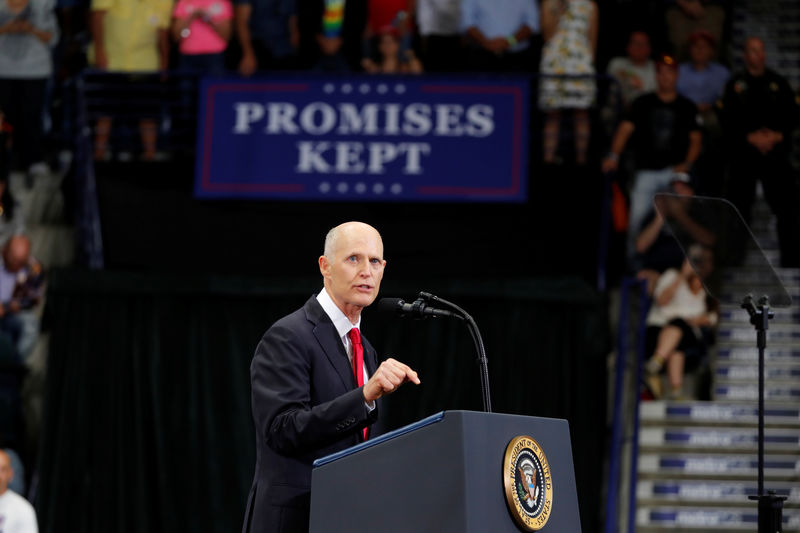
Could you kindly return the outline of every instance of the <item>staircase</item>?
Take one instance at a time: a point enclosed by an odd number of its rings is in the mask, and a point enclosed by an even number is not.
[[[755,331],[745,310],[723,305],[713,368],[712,402],[646,402],[641,405],[640,451],[638,465],[636,531],[641,533],[669,530],[706,532],[757,531],[757,505],[747,497],[757,494],[757,434],[758,360]],[[764,488],[786,497],[783,513],[783,532],[800,532],[800,270],[778,269],[778,274],[793,300],[792,307],[774,309],[775,317],[769,325],[765,372],[765,455]],[[754,233],[772,264],[778,264],[773,219],[765,203],[758,202],[754,210]],[[764,280],[763,276],[752,270],[735,279],[727,279],[722,290],[744,295]]]

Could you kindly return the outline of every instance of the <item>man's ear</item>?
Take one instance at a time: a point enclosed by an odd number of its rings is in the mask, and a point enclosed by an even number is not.
[[[320,271],[323,277],[325,278],[329,277],[330,269],[330,263],[325,255],[319,256],[318,262]]]

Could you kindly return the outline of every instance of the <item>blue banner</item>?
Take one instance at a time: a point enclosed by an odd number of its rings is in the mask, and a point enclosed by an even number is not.
[[[427,77],[368,77],[326,78],[287,76],[257,81],[233,80],[204,80],[200,86],[195,195],[204,198],[270,198],[322,201],[425,201],[520,202],[526,201],[528,136],[528,80],[524,78],[480,81],[445,80]]]

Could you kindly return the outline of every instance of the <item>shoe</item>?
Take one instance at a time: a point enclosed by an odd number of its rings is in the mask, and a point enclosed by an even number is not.
[[[658,399],[662,398],[663,394],[661,379],[657,374],[653,375],[650,375],[645,378],[645,381],[654,399],[658,400]]]
[[[652,375],[657,376],[661,371],[663,364],[664,363],[654,356],[653,355],[645,364],[645,371],[648,375]]]
[[[675,390],[671,390],[666,398],[670,401],[677,402],[681,402],[690,401],[690,398],[689,398],[683,394],[682,389]]]

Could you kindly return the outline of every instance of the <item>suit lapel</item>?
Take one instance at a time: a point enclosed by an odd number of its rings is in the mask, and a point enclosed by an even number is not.
[[[367,367],[367,371],[370,377],[374,375],[377,369],[377,356],[376,352],[369,342],[362,335],[362,341],[364,346],[365,354],[365,362]]]
[[[304,307],[308,320],[314,324],[313,333],[323,350],[326,356],[338,375],[345,389],[350,390],[356,387],[355,378],[349,364],[349,360],[343,345],[333,324],[313,295],[307,302]]]

